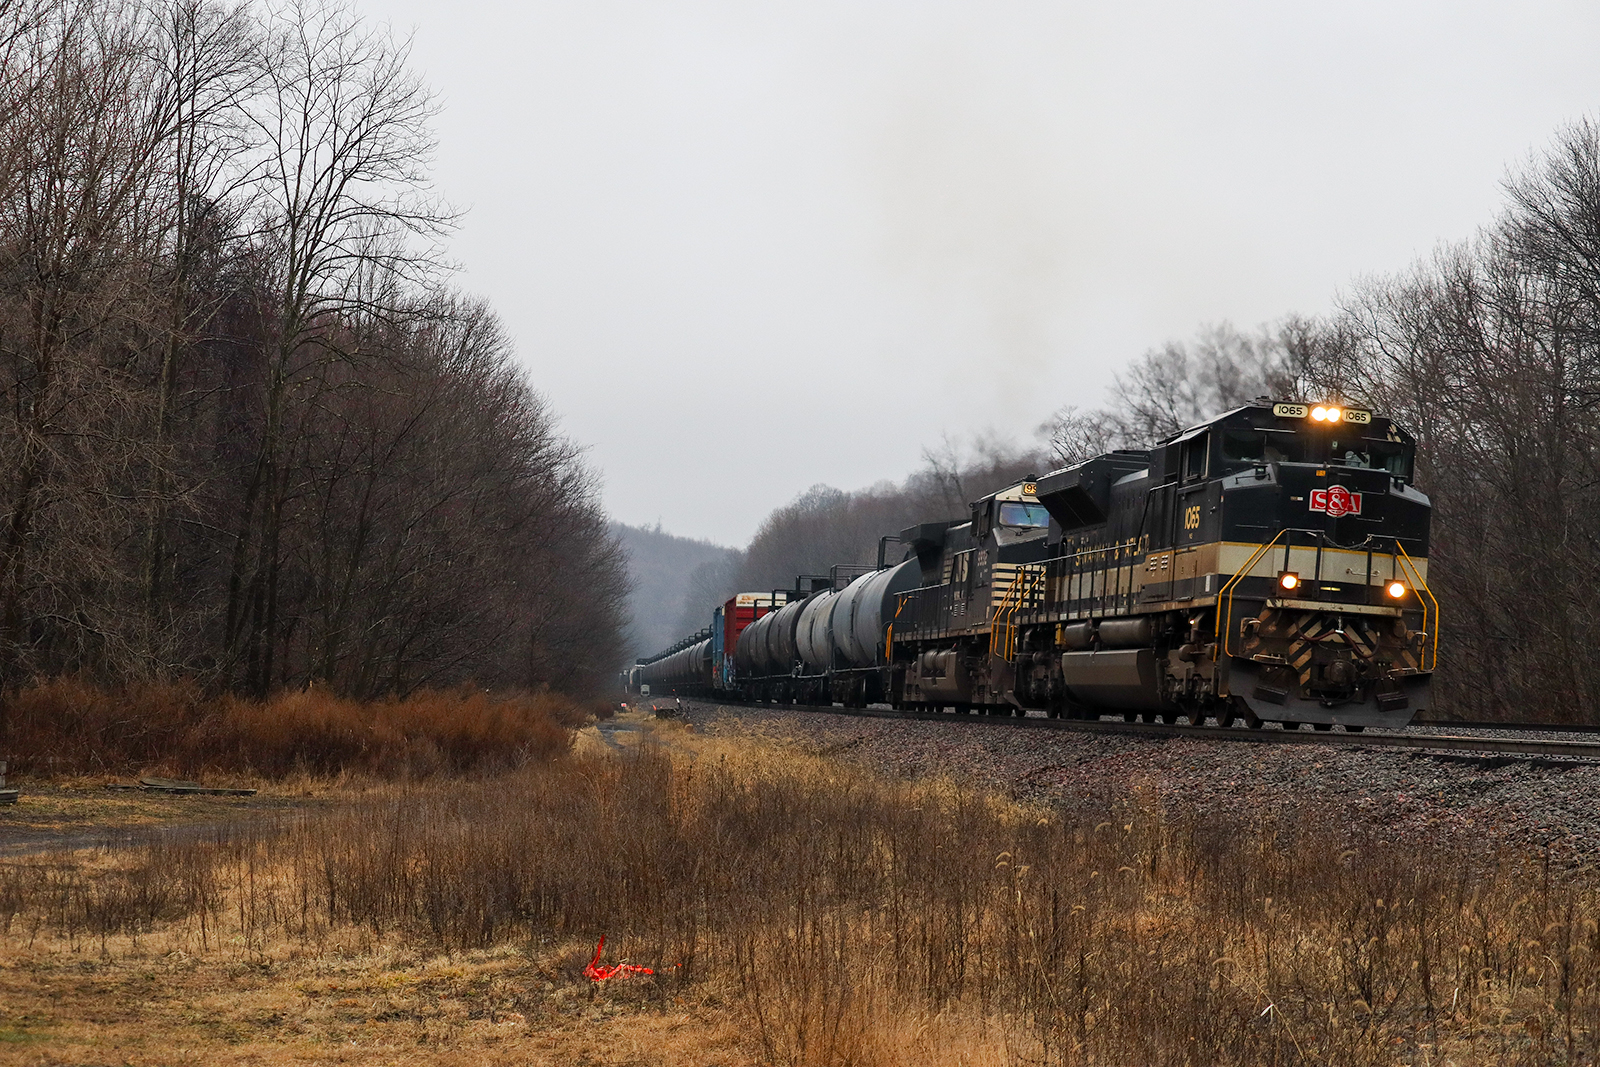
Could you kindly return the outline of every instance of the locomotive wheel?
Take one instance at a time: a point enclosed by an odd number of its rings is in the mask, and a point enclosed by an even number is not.
[[[1190,713],[1189,717],[1191,725],[1195,727],[1203,727],[1208,716],[1204,710],[1196,709]]]

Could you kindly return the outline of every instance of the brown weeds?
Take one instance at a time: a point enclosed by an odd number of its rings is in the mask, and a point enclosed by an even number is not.
[[[286,944],[319,955],[351,935],[455,955],[520,945],[531,957],[560,945],[584,946],[607,934],[607,959],[652,965],[657,976],[598,991],[650,1013],[712,989],[742,1018],[749,1052],[764,1063],[828,1067],[939,1063],[1188,1064],[1590,1063],[1600,1048],[1600,892],[1593,881],[1511,855],[1490,860],[1391,844],[1321,817],[1231,825],[1109,802],[1102,817],[1078,821],[940,784],[891,783],[830,763],[732,750],[645,751],[623,758],[572,757],[495,780],[394,794],[346,811],[312,814],[288,826],[241,828],[200,843],[154,845],[92,872],[62,861],[0,868],[0,913],[12,942],[53,938],[80,950],[159,930],[189,938],[190,950],[266,958]]]
[[[261,702],[229,696],[212,697],[190,682],[147,682],[112,691],[72,677],[40,681],[5,698],[8,726],[5,744],[13,772],[20,774],[130,773],[157,768],[189,777],[214,772],[280,777],[296,773],[323,775],[357,772],[390,777],[505,770],[566,751],[571,728],[590,710],[557,693],[491,694],[473,689],[419,692],[406,697],[368,702],[347,701],[320,688],[283,692]]]

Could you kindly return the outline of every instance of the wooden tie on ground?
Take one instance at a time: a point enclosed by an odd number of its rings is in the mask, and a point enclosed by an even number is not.
[[[203,795],[248,796],[256,795],[257,790],[253,788],[223,788],[205,787],[196,782],[148,776],[140,778],[137,785],[113,784],[107,788],[126,790],[139,789],[148,792],[155,792],[178,795]]]

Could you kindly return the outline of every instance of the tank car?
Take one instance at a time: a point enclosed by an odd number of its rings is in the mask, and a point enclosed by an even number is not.
[[[641,692],[647,685],[651,694],[704,695],[713,691],[710,631],[703,630],[654,657],[638,662],[633,680]]]

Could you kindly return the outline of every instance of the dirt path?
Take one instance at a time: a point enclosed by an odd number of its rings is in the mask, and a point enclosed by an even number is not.
[[[195,839],[219,826],[240,821],[271,820],[301,811],[316,810],[347,799],[344,795],[313,789],[273,789],[250,797],[188,796],[110,789],[104,781],[79,781],[64,783],[20,783],[22,794],[17,804],[0,807],[0,859],[79,849],[126,847],[148,841],[154,836]]]
[[[346,803],[373,792],[396,788],[388,783],[337,785],[315,782],[257,783],[262,791],[253,796],[177,795],[111,788],[119,779],[82,779],[60,782],[10,781],[23,791],[17,804],[0,806],[0,860],[82,849],[126,848],[158,839],[192,841],[222,826],[242,822],[269,822]],[[574,744],[579,750],[628,752],[647,742],[671,747],[684,730],[671,722],[677,709],[672,699],[635,704],[623,712],[578,731]],[[665,714],[657,717],[657,705]]]

